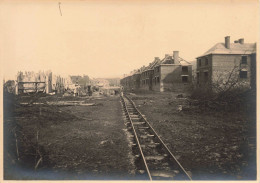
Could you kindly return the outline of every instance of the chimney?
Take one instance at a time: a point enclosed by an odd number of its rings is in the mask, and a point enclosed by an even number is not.
[[[172,64],[177,63],[178,65],[179,61],[179,51],[173,51],[173,53],[174,63]]]
[[[244,38],[242,38],[237,41],[241,44],[244,44]]]
[[[228,49],[230,49],[230,36],[226,36],[225,39],[225,47]]]
[[[155,61],[159,60],[159,57],[154,57],[154,60],[157,60]]]

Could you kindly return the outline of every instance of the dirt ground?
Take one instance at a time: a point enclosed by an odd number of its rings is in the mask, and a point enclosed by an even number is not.
[[[177,97],[178,93],[148,93],[150,92],[142,93],[130,93],[130,98],[132,98],[138,108],[144,115],[161,137],[167,144],[176,157],[184,167],[188,171],[192,172],[192,176],[193,180],[256,180],[256,174],[256,124],[253,114],[248,114],[242,111],[237,112],[217,111],[204,111],[200,109],[190,109],[186,101],[185,96],[181,98]],[[179,110],[181,104],[182,110]]]
[[[122,117],[121,105],[118,97],[65,97],[51,96],[31,97],[27,96],[16,98],[5,96],[4,137],[4,143],[5,147],[4,152],[4,179],[61,179],[90,179],[94,180],[111,179],[132,179],[134,170],[133,159],[127,138]],[[45,104],[39,105],[19,105],[19,103],[27,103],[32,101],[40,103],[48,101],[49,102],[72,101],[81,101],[86,104],[95,104],[90,106],[70,105],[58,106]]]
[[[15,97],[7,95],[4,100],[4,178],[12,180],[17,179],[36,179],[61,180],[66,179],[117,180],[139,179],[134,175],[135,169],[125,126],[123,122],[121,107],[119,97],[72,97],[50,96],[31,96]],[[255,133],[256,126],[254,117],[242,111],[238,112],[216,111],[205,111],[198,108],[189,109],[185,97],[176,99],[177,93],[156,93],[138,93],[128,95],[133,99],[137,106],[168,146],[186,170],[192,173],[193,180],[254,180],[256,176],[256,150]],[[75,105],[65,105],[70,101],[74,101]],[[55,103],[61,105],[50,105]],[[183,110],[179,110],[181,105]],[[77,105],[80,103],[85,105]]]

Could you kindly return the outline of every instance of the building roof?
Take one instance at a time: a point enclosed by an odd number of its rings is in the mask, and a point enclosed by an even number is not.
[[[159,58],[160,57],[155,57],[154,61],[152,62],[147,66],[143,66],[137,70],[132,71],[131,73],[124,76],[125,77],[127,77],[132,76],[136,74],[140,74],[144,72],[149,70],[153,70],[156,66],[158,66],[162,64],[174,64],[187,65],[191,65],[191,63],[187,61],[180,57],[179,58],[179,63],[174,63],[174,61],[173,56],[172,56],[168,54],[166,54],[165,59],[164,57],[161,61]]]
[[[148,69],[149,70],[155,69],[153,68],[160,62],[162,61],[158,58],[156,59],[151,63],[149,64]]]
[[[251,54],[256,52],[256,43],[243,43],[245,44],[237,43],[230,43],[230,49],[228,49],[225,47],[225,43],[218,43],[215,45],[210,49],[202,55],[198,57],[197,58],[211,54]]]
[[[175,63],[174,60],[173,56],[167,55],[166,55],[164,59],[163,59],[154,66],[154,67],[158,66],[162,64],[174,64],[187,65],[191,65],[191,63],[187,61],[180,57],[179,58],[179,63]]]
[[[192,65],[191,62],[189,62],[184,59],[180,57],[179,56],[179,61],[180,65]]]

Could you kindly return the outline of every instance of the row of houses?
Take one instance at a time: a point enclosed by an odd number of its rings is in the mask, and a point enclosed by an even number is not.
[[[210,88],[214,87],[226,87],[228,84],[233,85],[235,84],[241,86],[255,88],[256,78],[256,43],[244,43],[244,39],[235,40],[233,44],[230,41],[230,36],[226,36],[224,42],[215,45],[202,55],[196,58],[196,68],[195,72],[192,72],[192,64],[180,57],[178,51],[174,51],[173,54],[166,54],[162,61],[159,57],[155,57],[153,62],[151,62],[148,66],[144,66],[132,72],[120,80],[120,84],[124,87],[125,90],[133,90],[140,89],[158,91],[183,91],[188,88],[192,83],[199,87],[206,87]]]
[[[120,80],[120,84],[123,86],[125,90],[132,90],[139,89],[159,91],[163,92],[164,91],[178,90],[182,90],[190,84],[192,80],[192,67],[191,63],[185,60],[179,56],[179,51],[174,51],[172,55],[170,54],[165,54],[165,58],[161,59],[159,57],[155,57],[153,62],[151,62],[148,66],[144,66],[139,69],[134,71],[129,75]]]

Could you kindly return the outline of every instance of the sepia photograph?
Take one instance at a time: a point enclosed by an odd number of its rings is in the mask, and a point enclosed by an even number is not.
[[[259,63],[257,65],[259,37],[259,0],[183,0],[153,0],[149,1],[131,0],[0,0],[0,8],[1,114],[0,182],[33,181],[161,181],[222,181],[259,182],[259,162],[257,156],[258,133],[257,96]]]

